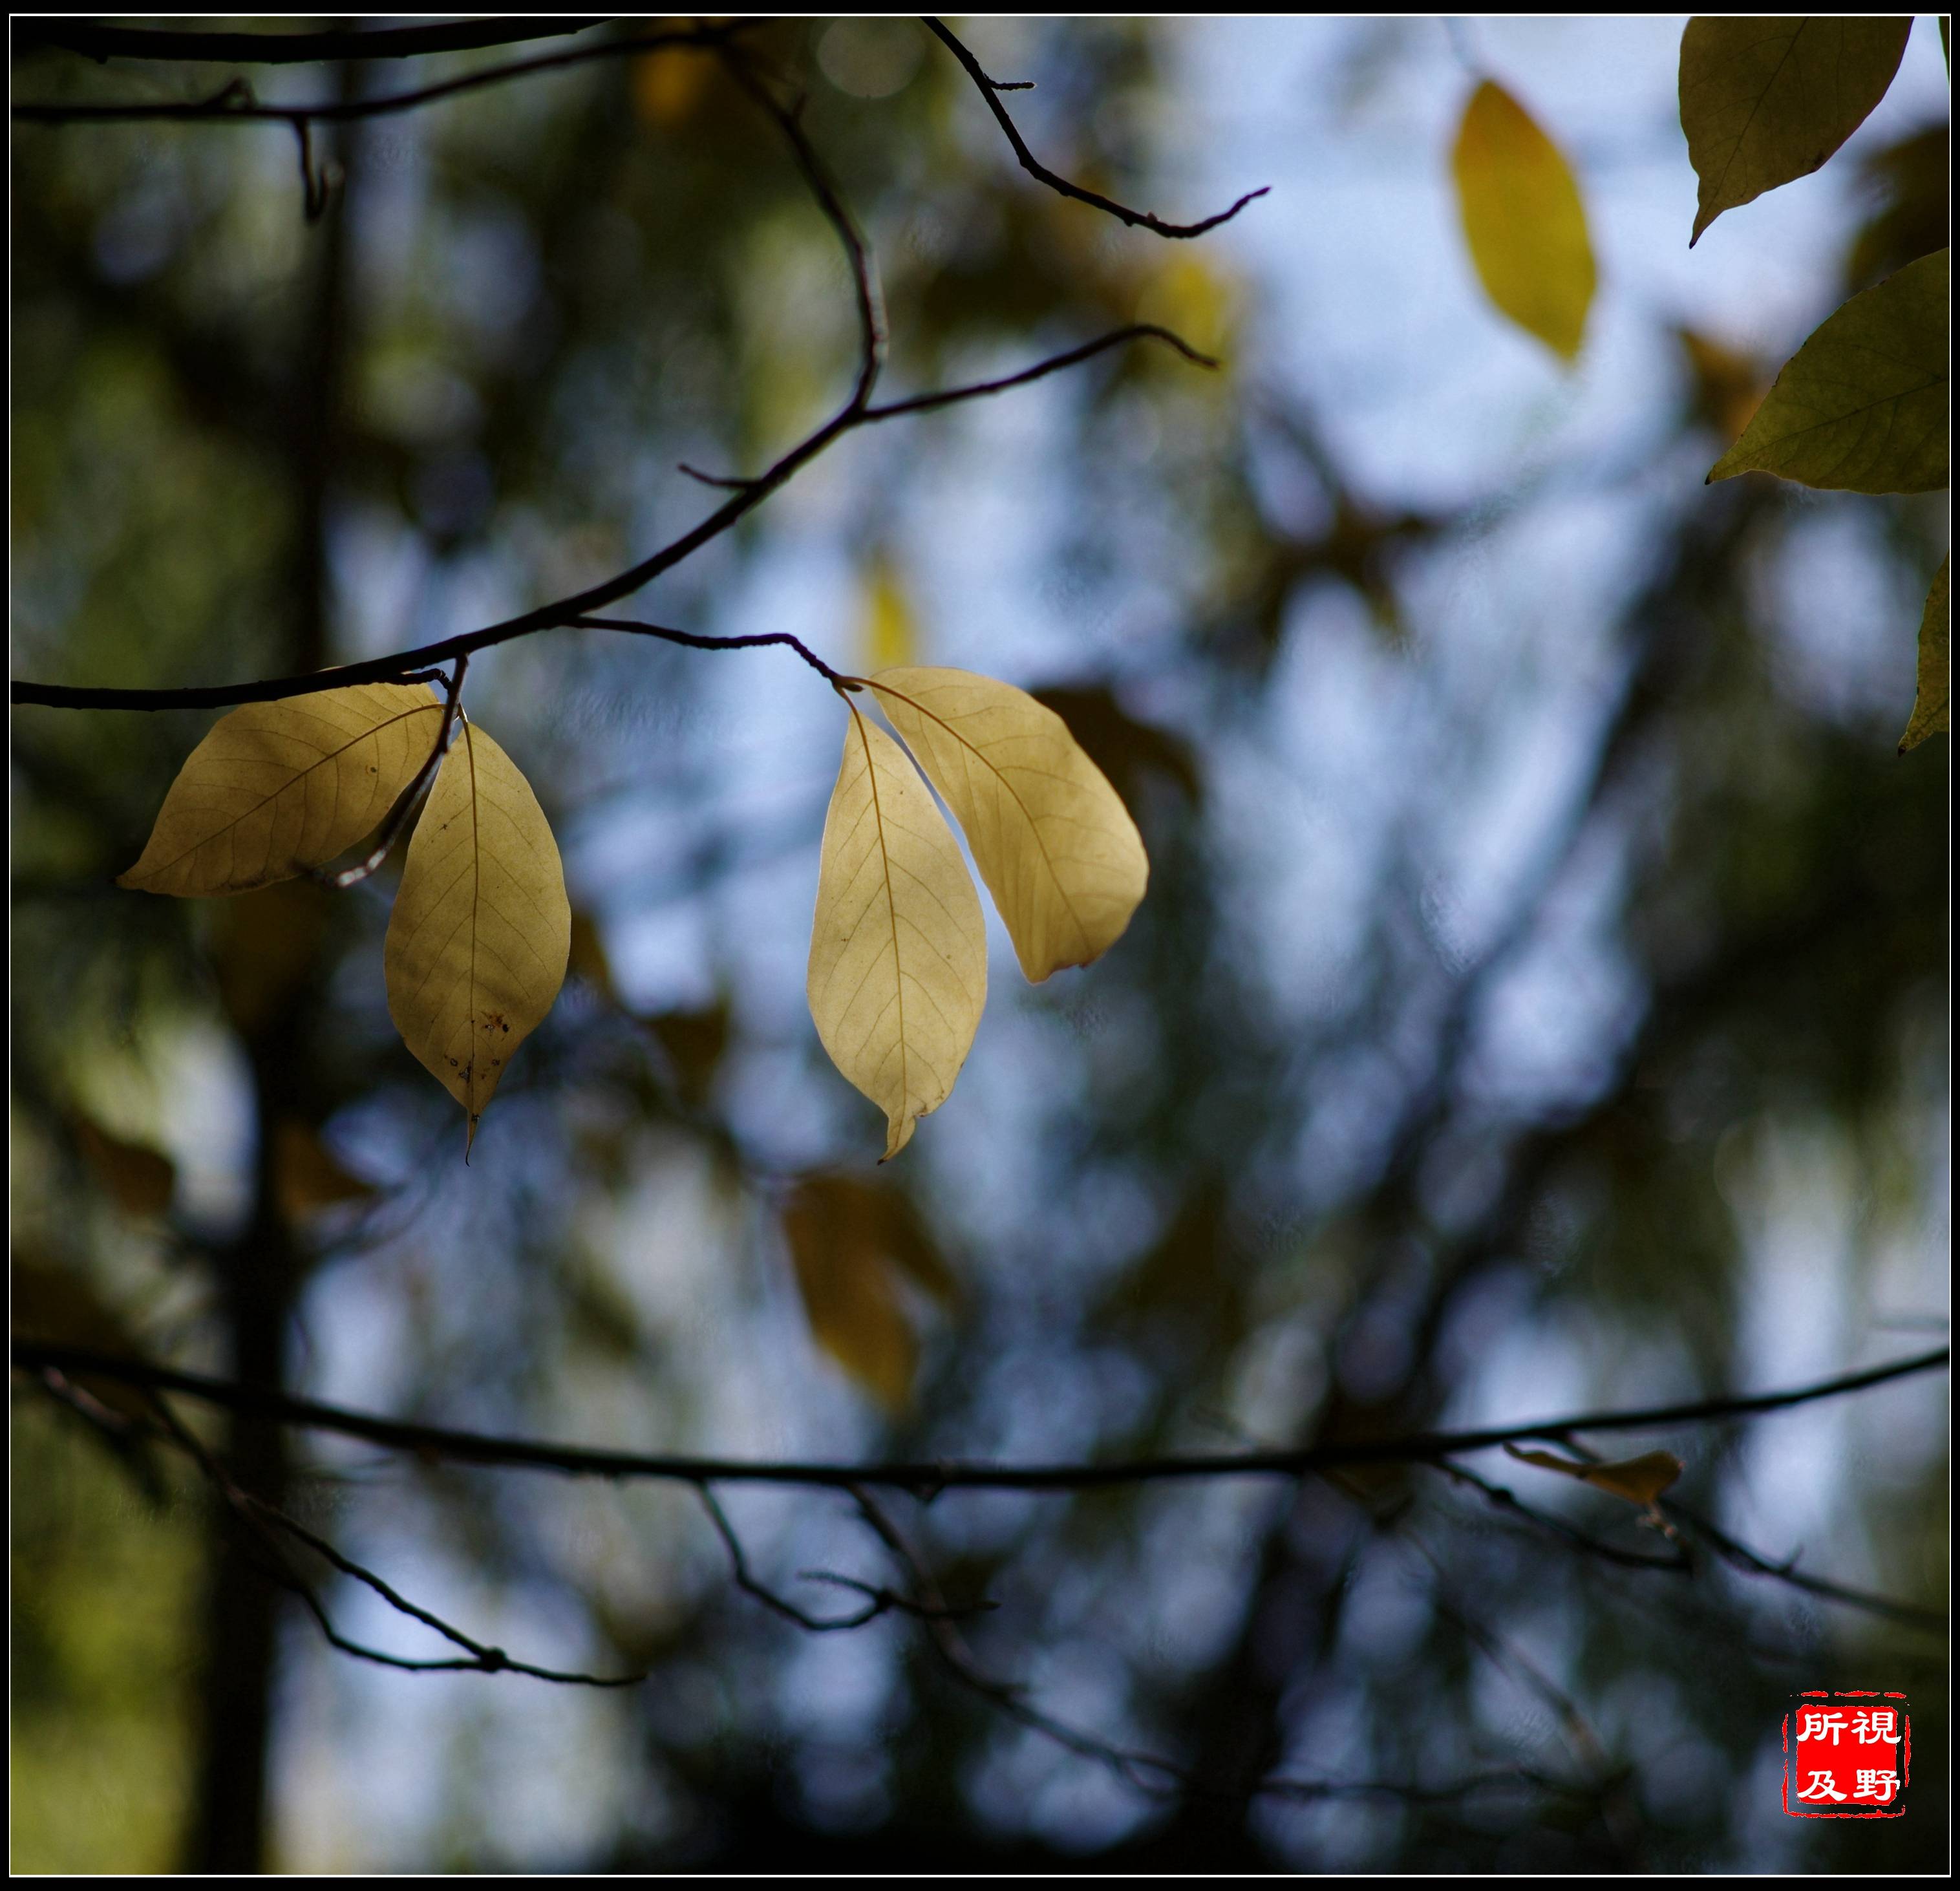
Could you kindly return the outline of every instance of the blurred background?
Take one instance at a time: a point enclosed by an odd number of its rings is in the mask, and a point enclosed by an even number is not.
[[[1947,743],[1896,757],[1921,600],[1946,546],[1946,500],[1816,494],[1755,476],[1704,488],[1777,367],[1850,290],[1946,241],[1947,78],[1933,24],[1921,21],[1886,101],[1818,175],[1730,213],[1689,253],[1694,183],[1675,114],[1680,20],[975,22],[969,40],[1039,153],[1064,174],[1171,218],[1271,193],[1195,242],[1169,242],[1064,200],[1020,171],[977,91],[916,23],[794,21],[753,43],[808,94],[806,124],[871,238],[899,395],[1022,367],[1134,319],[1164,322],[1226,365],[1138,349],[1034,387],[851,436],[632,607],[698,632],[792,632],[844,667],[960,664],[1041,691],[1102,765],[1138,821],[1150,893],[1103,961],[1028,987],[990,912],[992,995],[951,1100],[878,1168],[882,1124],[829,1065],[803,995],[818,843],[843,718],[788,652],[696,652],[558,631],[485,654],[468,702],[534,783],[554,823],[576,915],[572,976],[525,1046],[465,1165],[456,1105],[414,1064],[388,1023],[380,967],[393,871],[331,896],[303,880],[229,901],[177,902],[117,890],[177,769],[213,718],[24,708],[12,713],[14,1299],[16,1326],[447,1425],[643,1450],[850,1460],[873,1456],[1087,1458],[1363,1437],[1757,1390],[1856,1369],[1942,1344],[1946,1329]],[[17,1377],[13,1406],[13,1864],[20,1871],[1064,1869],[1935,1870],[1946,1854],[1946,1385],[1941,1374],[1747,1424],[1639,1436],[1685,1460],[1675,1496],[1761,1560],[1903,1605],[1848,1606],[1751,1571],[1696,1527],[1690,1577],[1629,1565],[1669,1554],[1632,1504],[1492,1453],[1463,1462],[1553,1520],[1422,1466],[1076,1497],[952,1494],[888,1511],[956,1602],[975,1663],[1083,1739],[1038,1730],[949,1673],[921,1623],[889,1615],[851,1634],[793,1626],[742,1591],[686,1488],[422,1463],[343,1441],[237,1425],[187,1402],[240,1476],[418,1602],[514,1655],[551,1667],[651,1670],[618,1692],[505,1675],[408,1673],[334,1653],[254,1569],[180,1453],[116,1443]],[[703,517],[715,502],[676,468],[753,472],[848,390],[854,361],[849,284],[780,138],[710,58],[616,58],[317,135],[327,213],[309,223],[293,138],[278,125],[18,126],[14,134],[13,673],[70,683],[222,683],[379,654],[486,623],[598,581]],[[1601,278],[1570,369],[1484,300],[1456,221],[1449,151],[1479,78],[1497,78],[1570,159]],[[1898,1689],[1910,1697],[1913,1783],[1902,1819],[1790,1819],[1780,1809],[1781,1716],[1801,1687]],[[838,1494],[724,1491],[755,1577],[819,1614],[902,1577]],[[15,98],[195,100],[234,70],[19,52]],[[267,100],[359,98],[543,48],[256,69]],[[325,1564],[307,1565],[344,1634],[419,1657],[447,1651]]]

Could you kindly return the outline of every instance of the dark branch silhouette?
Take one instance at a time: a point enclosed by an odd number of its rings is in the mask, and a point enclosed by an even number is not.
[[[706,649],[733,649],[778,644],[790,646],[829,680],[838,674],[794,638],[782,635],[715,638],[649,623],[597,619],[591,614],[644,584],[730,528],[833,441],[860,427],[988,396],[1036,380],[1128,341],[1158,339],[1201,366],[1217,365],[1166,329],[1134,323],[1010,376],[876,406],[851,403],[759,476],[735,483],[735,495],[695,528],[627,573],[572,597],[537,608],[517,618],[405,651],[320,671],[239,684],[154,689],[59,685],[15,680],[9,686],[13,705],[79,709],[161,710],[224,707],[280,699],[365,683],[408,680],[460,657],[545,630],[565,628],[603,628]]]
[[[1163,237],[1182,240],[1197,237],[1230,220],[1252,201],[1268,193],[1271,186],[1262,186],[1245,194],[1223,212],[1188,224],[1169,223],[1150,213],[1137,211],[1068,180],[1040,163],[1034,156],[997,95],[1004,91],[1031,89],[1031,81],[1001,82],[991,79],[964,44],[936,18],[925,15],[923,24],[948,48],[972,80],[1007,138],[1022,168],[1041,183],[1064,196],[1102,210],[1132,227],[1145,228]]]
[[[1430,1463],[1529,1439],[1570,1441],[1574,1433],[1652,1430],[1741,1419],[1860,1391],[1949,1365],[1947,1347],[1800,1387],[1622,1411],[1600,1411],[1478,1430],[1420,1432],[1295,1450],[1269,1449],[1071,1463],[886,1463],[853,1466],[816,1462],[748,1460],[623,1452],[411,1423],[283,1394],[254,1386],[75,1345],[17,1337],[11,1342],[11,1362],[21,1370],[100,1377],[177,1393],[258,1418],[471,1464],[504,1466],[613,1479],[656,1479],[697,1485],[746,1483],[854,1490],[859,1486],[903,1490],[928,1501],[948,1489],[1081,1491],[1144,1483],[1239,1476],[1297,1476],[1367,1464]]]
[[[759,23],[746,19],[721,24],[636,34],[488,68],[421,88],[375,97],[304,104],[260,103],[244,81],[235,80],[205,100],[184,101],[150,100],[112,103],[24,103],[11,105],[11,116],[18,122],[49,125],[145,122],[281,123],[293,126],[358,120],[405,112],[459,94],[549,71],[564,69],[596,60],[684,47],[714,52]]]
[[[253,64],[295,64],[352,59],[406,58],[439,53],[478,49],[576,33],[606,23],[606,18],[501,18],[401,27],[296,33],[186,30],[111,26],[62,18],[17,19],[12,27],[12,47],[16,54],[45,47],[70,51],[100,62],[112,58]]]

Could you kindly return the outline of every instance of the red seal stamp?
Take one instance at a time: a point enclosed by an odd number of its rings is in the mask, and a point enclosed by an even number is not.
[[[1783,1804],[1785,1811],[1798,1817],[1882,1818],[1902,1816],[1902,1796],[1909,1779],[1911,1735],[1906,1697],[1899,1692],[1869,1691],[1829,1692],[1819,1690],[1794,1695],[1783,1721]]]

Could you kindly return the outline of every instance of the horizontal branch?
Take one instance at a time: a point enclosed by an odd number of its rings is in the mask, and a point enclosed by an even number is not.
[[[1003,91],[1029,89],[1027,82],[1002,82],[990,78],[966,46],[935,17],[925,16],[922,23],[947,47],[975,85],[1008,140],[1022,168],[1039,181],[1065,197],[1102,210],[1129,226],[1145,228],[1166,239],[1186,239],[1196,237],[1232,219],[1250,202],[1268,193],[1271,186],[1262,186],[1245,194],[1223,212],[1190,224],[1169,224],[1150,213],[1138,212],[1063,178],[1036,160],[998,96]]]
[[[468,1463],[618,1479],[657,1479],[702,1485],[740,1483],[845,1489],[861,1486],[903,1489],[925,1499],[952,1488],[1068,1491],[1151,1482],[1246,1476],[1297,1476],[1364,1464],[1430,1462],[1529,1439],[1560,1440],[1573,1433],[1653,1430],[1742,1418],[1857,1392],[1949,1365],[1948,1348],[1797,1388],[1624,1411],[1593,1412],[1497,1428],[1418,1433],[1299,1449],[1156,1456],[1095,1463],[998,1464],[960,1461],[850,1465],[628,1453],[410,1423],[279,1393],[267,1389],[70,1345],[17,1338],[11,1342],[11,1361],[18,1369],[106,1379],[179,1394],[248,1416]]]
[[[606,18],[518,18],[500,17],[484,20],[364,30],[291,33],[181,30],[110,26],[65,18],[16,19],[12,26],[12,46],[16,54],[45,46],[72,52],[100,62],[120,58],[245,64],[290,64],[351,59],[402,58],[440,53],[476,49],[574,33],[606,23]]]
[[[562,52],[488,67],[425,87],[380,96],[309,104],[262,104],[254,100],[243,81],[235,81],[208,99],[187,101],[146,101],[103,104],[46,103],[15,103],[9,108],[15,121],[46,124],[151,122],[277,123],[297,127],[308,124],[363,119],[410,110],[456,95],[520,78],[603,59],[680,46],[715,51],[759,23],[740,19],[724,24],[622,37]]]
[[[15,680],[10,683],[10,702],[17,706],[147,712],[235,706],[403,678],[507,641],[555,628],[596,628],[652,637],[695,648],[730,649],[780,643],[791,646],[833,682],[835,674],[794,638],[779,635],[714,638],[655,625],[595,618],[592,614],[641,587],[731,528],[826,447],[858,428],[987,396],[1029,384],[1128,341],[1150,339],[1163,342],[1195,364],[1210,368],[1218,365],[1166,328],[1133,323],[1011,375],[874,406],[858,393],[838,414],[762,473],[739,482],[731,497],[690,530],[625,572],[576,595],[538,607],[512,619],[404,651],[315,672],[236,684],[157,689],[62,685]],[[876,314],[867,290],[859,297],[870,337],[877,338]],[[866,374],[861,371],[858,387],[869,391]],[[868,341],[866,361],[874,358]]]

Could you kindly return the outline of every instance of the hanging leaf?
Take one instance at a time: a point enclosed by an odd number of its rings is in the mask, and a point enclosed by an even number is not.
[[[324,692],[275,703],[248,705],[224,715],[192,751],[169,791],[141,858],[117,882],[126,887],[180,896],[236,893],[278,881],[324,864],[377,829],[428,757],[441,726],[442,706],[427,687],[380,683]]]
[[[1091,963],[1122,935],[1146,889],[1149,866],[1141,838],[1118,795],[1054,712],[1017,688],[960,669],[915,667],[887,670],[867,680],[883,708],[960,823],[981,873],[1007,925],[1025,976],[1038,983],[1059,969]]]
[[[121,1208],[133,1215],[154,1215],[168,1211],[174,1192],[176,1172],[173,1161],[153,1148],[114,1137],[86,1119],[77,1117],[71,1123],[77,1145],[85,1160]]]
[[[951,1298],[954,1285],[950,1271],[904,1197],[892,1189],[870,1187],[845,1176],[809,1176],[799,1184],[783,1210],[784,1228],[813,1335],[851,1377],[865,1386],[889,1410],[900,1410],[908,1400],[916,1367],[917,1339],[898,1291],[896,1275],[904,1273],[940,1299]]]
[[[465,720],[445,756],[411,843],[385,942],[384,969],[390,1015],[411,1052],[466,1109],[469,1143],[514,1052],[549,1011],[565,976],[571,918],[558,850],[543,813],[523,775],[485,731]]]
[[[274,1154],[275,1195],[282,1215],[289,1221],[300,1221],[317,1210],[348,1201],[370,1198],[376,1193],[373,1185],[345,1170],[312,1129],[297,1119],[287,1119],[277,1125]]]
[[[909,1141],[918,1118],[943,1103],[967,1055],[984,1006],[986,982],[985,929],[976,894],[956,842],[924,785],[900,747],[850,703],[851,719],[824,831],[807,982],[809,1006],[824,1047],[843,1075],[887,1115],[887,1160]]]
[[[1659,1498],[1678,1479],[1684,1469],[1682,1460],[1669,1452],[1658,1450],[1625,1461],[1594,1463],[1569,1460],[1546,1451],[1521,1449],[1507,1444],[1505,1451],[1516,1460],[1577,1479],[1645,1508],[1656,1507]]]
[[[1868,287],[1908,263],[1948,245],[1951,158],[1948,126],[1941,122],[1875,153],[1864,161],[1861,180],[1866,191],[1879,199],[1879,207],[1859,231],[1847,261],[1845,289],[1848,294]]]
[[[1911,24],[1910,17],[1694,17],[1683,31],[1678,72],[1680,118],[1701,189],[1690,247],[1720,213],[1821,167],[1883,97],[1900,63]]]
[[[1948,483],[1948,307],[1950,252],[1942,249],[1849,300],[1813,333],[1783,368],[1742,437],[1710,472],[1710,482],[1755,470],[1817,488],[1878,494],[1934,490]]]
[[[1933,581],[1924,608],[1919,634],[1917,691],[1911,718],[1898,747],[1902,755],[1935,733],[1949,732],[1950,642],[1949,558],[1943,560]]]
[[[1465,109],[1454,149],[1453,167],[1465,235],[1484,288],[1497,308],[1569,361],[1577,357],[1596,282],[1596,270],[1578,184],[1563,154],[1518,103],[1494,81],[1479,85]]]

